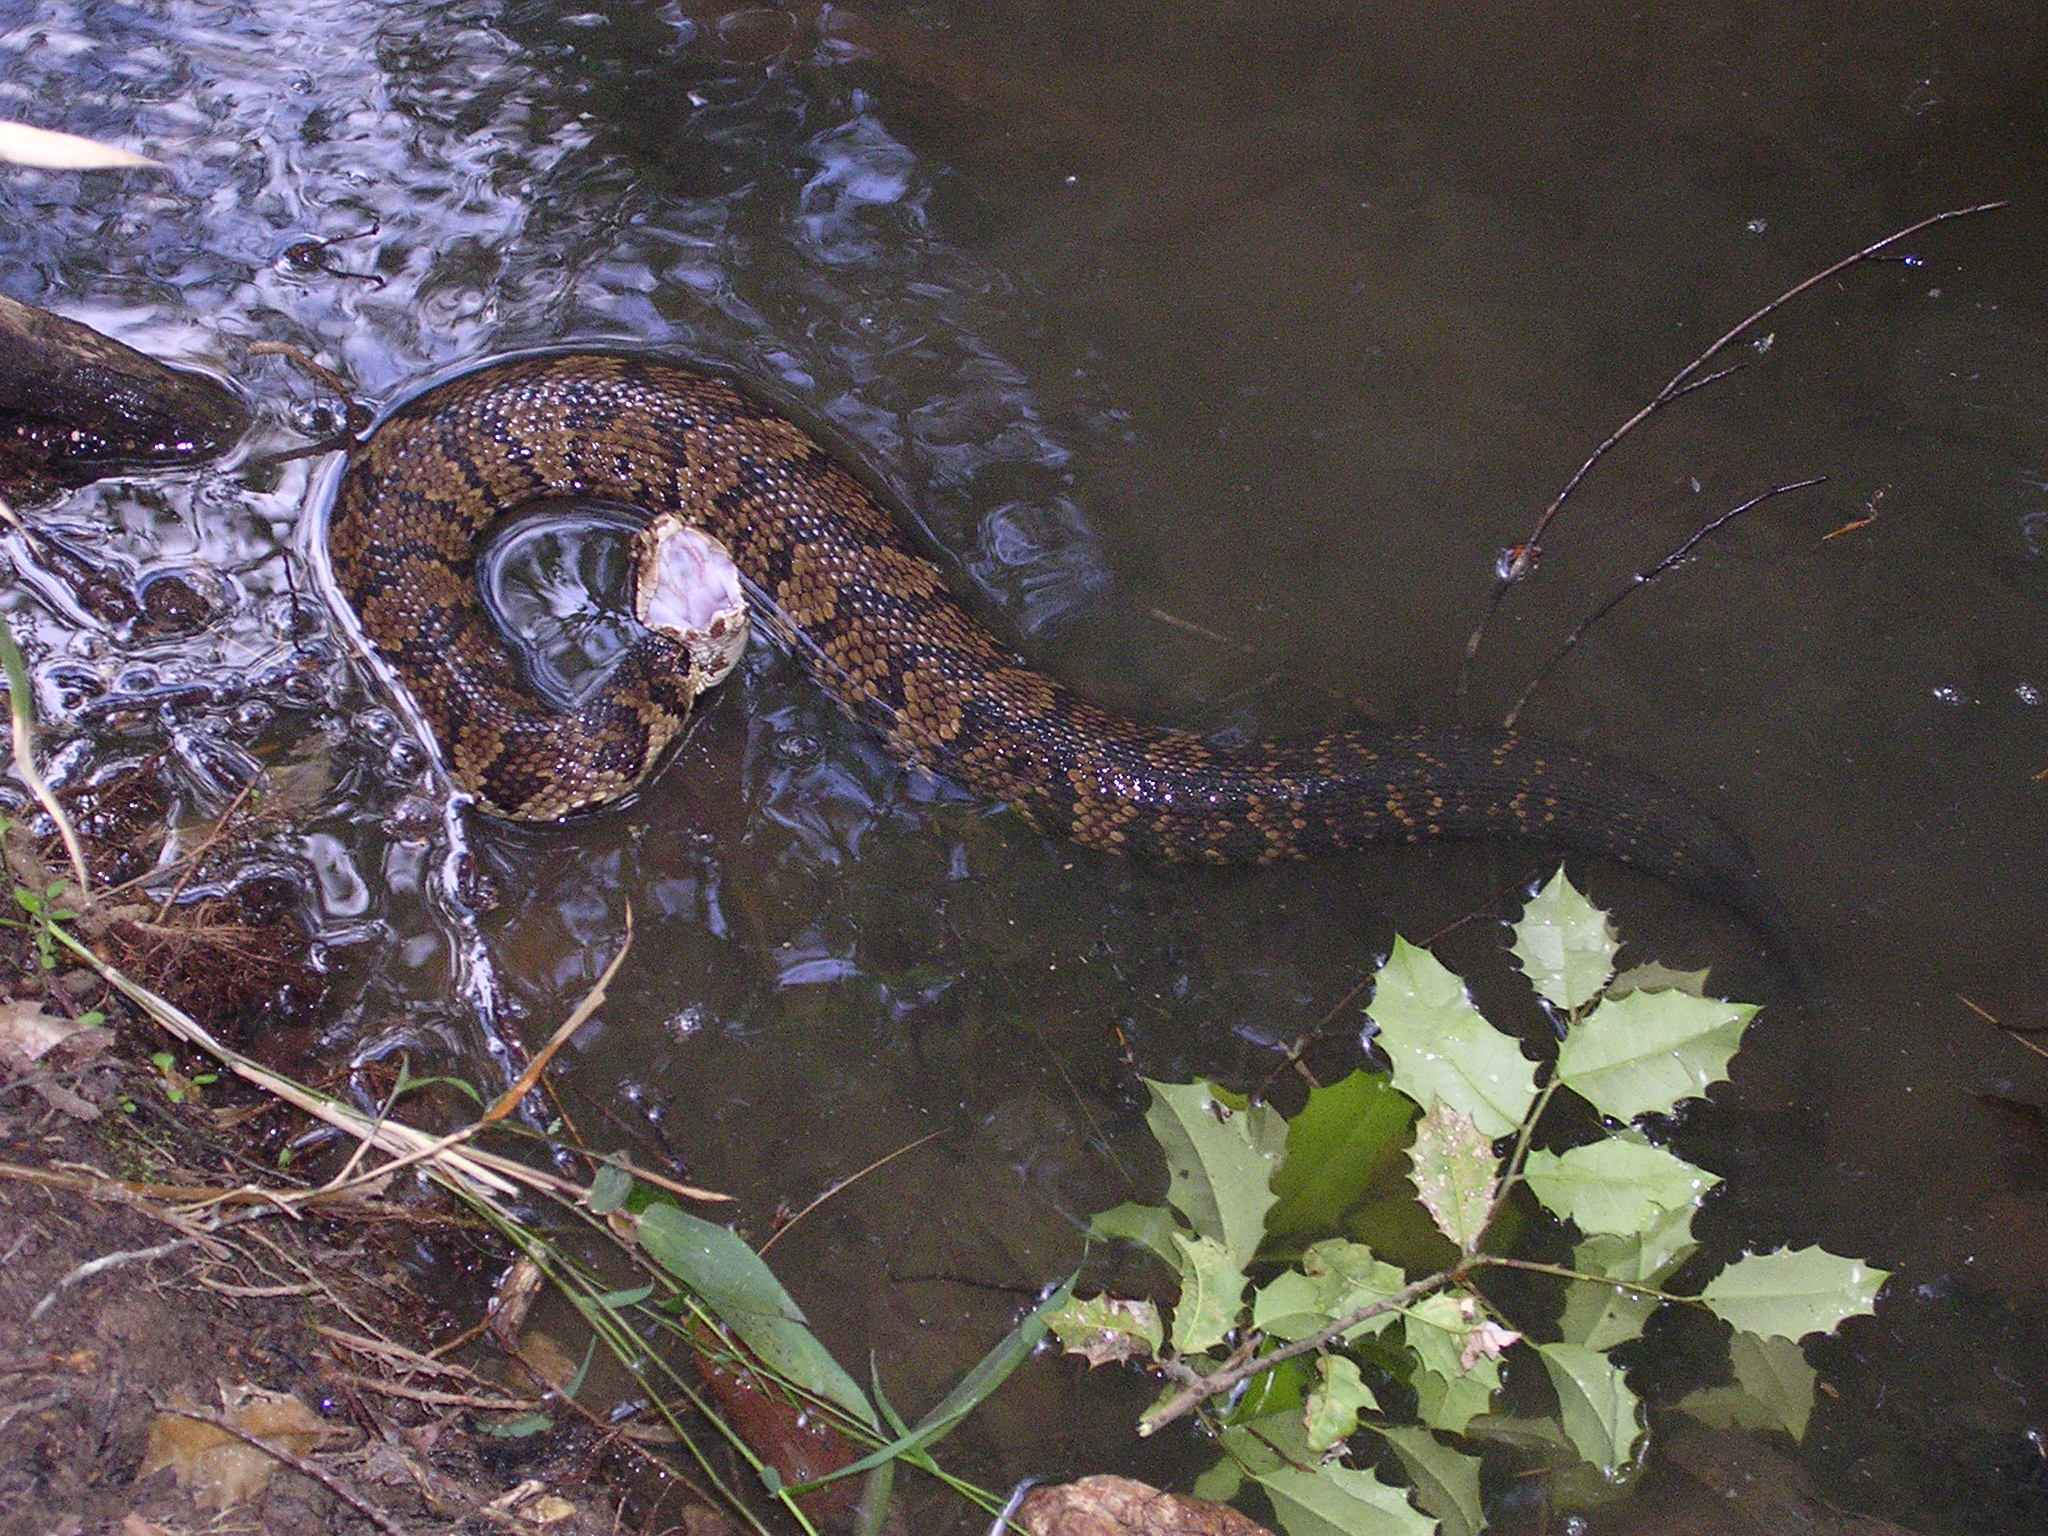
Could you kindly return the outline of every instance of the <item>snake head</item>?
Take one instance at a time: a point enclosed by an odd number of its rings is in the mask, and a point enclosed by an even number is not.
[[[729,675],[745,648],[749,633],[749,617],[740,573],[723,543],[671,513],[653,520],[635,539],[634,609],[642,626],[680,641],[690,655],[698,692],[716,685]]]

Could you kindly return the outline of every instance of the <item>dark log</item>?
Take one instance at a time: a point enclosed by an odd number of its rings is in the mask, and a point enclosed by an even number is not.
[[[211,378],[169,367],[82,324],[0,296],[0,494],[27,501],[122,470],[192,464],[219,455],[236,443],[248,424],[248,413],[236,395]]]

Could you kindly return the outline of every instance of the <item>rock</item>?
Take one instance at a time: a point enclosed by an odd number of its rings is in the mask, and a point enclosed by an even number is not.
[[[1263,1527],[1229,1507],[1209,1501],[1167,1493],[1131,1479],[1100,1474],[1063,1485],[1033,1489],[1018,1506],[1017,1523],[1031,1536],[1270,1536]]]

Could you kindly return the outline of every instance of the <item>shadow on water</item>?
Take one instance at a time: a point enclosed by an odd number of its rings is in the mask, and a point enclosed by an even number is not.
[[[326,787],[265,863],[298,881],[334,984],[322,1049],[361,1063],[399,1051],[490,1077],[593,983],[635,911],[637,955],[563,1067],[565,1101],[592,1140],[677,1160],[759,1222],[928,1131],[937,1139],[835,1199],[777,1247],[777,1264],[845,1360],[876,1351],[897,1401],[921,1404],[987,1345],[1027,1286],[1071,1266],[1084,1213],[1150,1191],[1124,1046],[1149,1075],[1257,1081],[1350,990],[1394,929],[1427,936],[1541,871],[1529,849],[1410,850],[1307,868],[1210,874],[1131,868],[1058,846],[892,762],[774,651],[757,646],[659,779],[625,808],[554,829],[443,823],[426,757],[318,601],[307,523],[321,473],[249,465],[310,419],[302,385],[245,344],[295,342],[386,403],[466,360],[571,340],[671,347],[761,380],[901,498],[979,608],[1032,655],[1109,706],[1243,737],[1335,722],[1352,700],[1390,718],[1440,719],[1495,556],[1596,440],[1728,322],[1861,242],[1941,207],[2034,190],[2048,22],[1999,0],[1865,18],[1715,0],[1668,15],[1571,4],[1454,15],[1433,5],[789,7],[304,3],[290,7],[54,2],[0,18],[4,110],[156,152],[170,176],[0,179],[5,291],[244,382],[262,416],[248,459],[197,475],[78,492],[43,524],[128,581],[197,571],[222,616],[198,635],[117,634],[17,539],[0,601],[29,644],[46,712],[94,706],[108,727],[58,766],[167,750],[187,827],[203,826],[253,776],[305,763]],[[1825,472],[1825,493],[1759,512],[1599,630],[1530,710],[1529,726],[1620,753],[1714,805],[1753,842],[1827,977],[1810,1016],[1765,1015],[1734,1083],[1676,1127],[1685,1152],[1728,1177],[1706,1224],[1726,1250],[1814,1241],[1900,1268],[1882,1317],[1817,1352],[1832,1385],[1808,1457],[1831,1500],[1922,1525],[2019,1532],[2041,1516],[2010,1470],[2043,1429],[2048,1221],[2041,1162],[1977,1096],[2043,1097],[2041,1074],[1956,999],[2023,1021],[2043,1010],[2042,768],[2048,767],[2048,317],[2039,201],[1915,242],[1918,264],[1864,267],[1777,318],[1747,371],[1668,412],[1603,469],[1550,539],[1550,565],[1492,633],[1474,714],[1497,713],[1573,618],[1706,517],[1777,481]],[[974,1426],[993,1473],[1092,1470],[1124,1437],[1136,1391],[1039,1361]],[[1752,935],[1619,869],[1583,872],[1645,949],[1744,993],[1771,985]],[[601,663],[606,540],[569,533],[530,551],[506,605]],[[1507,975],[1498,928],[1476,921],[1444,943],[1483,997]],[[285,253],[330,236],[323,272]],[[1876,499],[1874,525],[1823,543]]]

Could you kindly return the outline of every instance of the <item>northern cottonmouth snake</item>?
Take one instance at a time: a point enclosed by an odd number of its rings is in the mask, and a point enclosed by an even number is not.
[[[457,782],[497,816],[544,820],[614,798],[642,782],[676,732],[688,703],[679,644],[650,632],[580,710],[556,713],[533,698],[478,596],[474,545],[506,511],[537,498],[580,497],[681,512],[725,544],[744,575],[774,603],[765,620],[838,703],[884,730],[891,752],[1019,809],[1035,824],[1094,848],[1174,860],[1257,863],[1379,843],[1516,835],[1616,857],[1754,917],[1763,898],[1752,860],[1734,835],[1680,793],[1642,774],[1538,738],[1500,731],[1367,725],[1302,740],[1227,751],[1187,732],[1141,725],[1099,709],[1032,668],[966,612],[880,501],[795,424],[721,380],[645,357],[574,353],[515,360],[458,377],[397,409],[353,456],[337,489],[328,533],[333,569],[366,634],[413,693]]]

